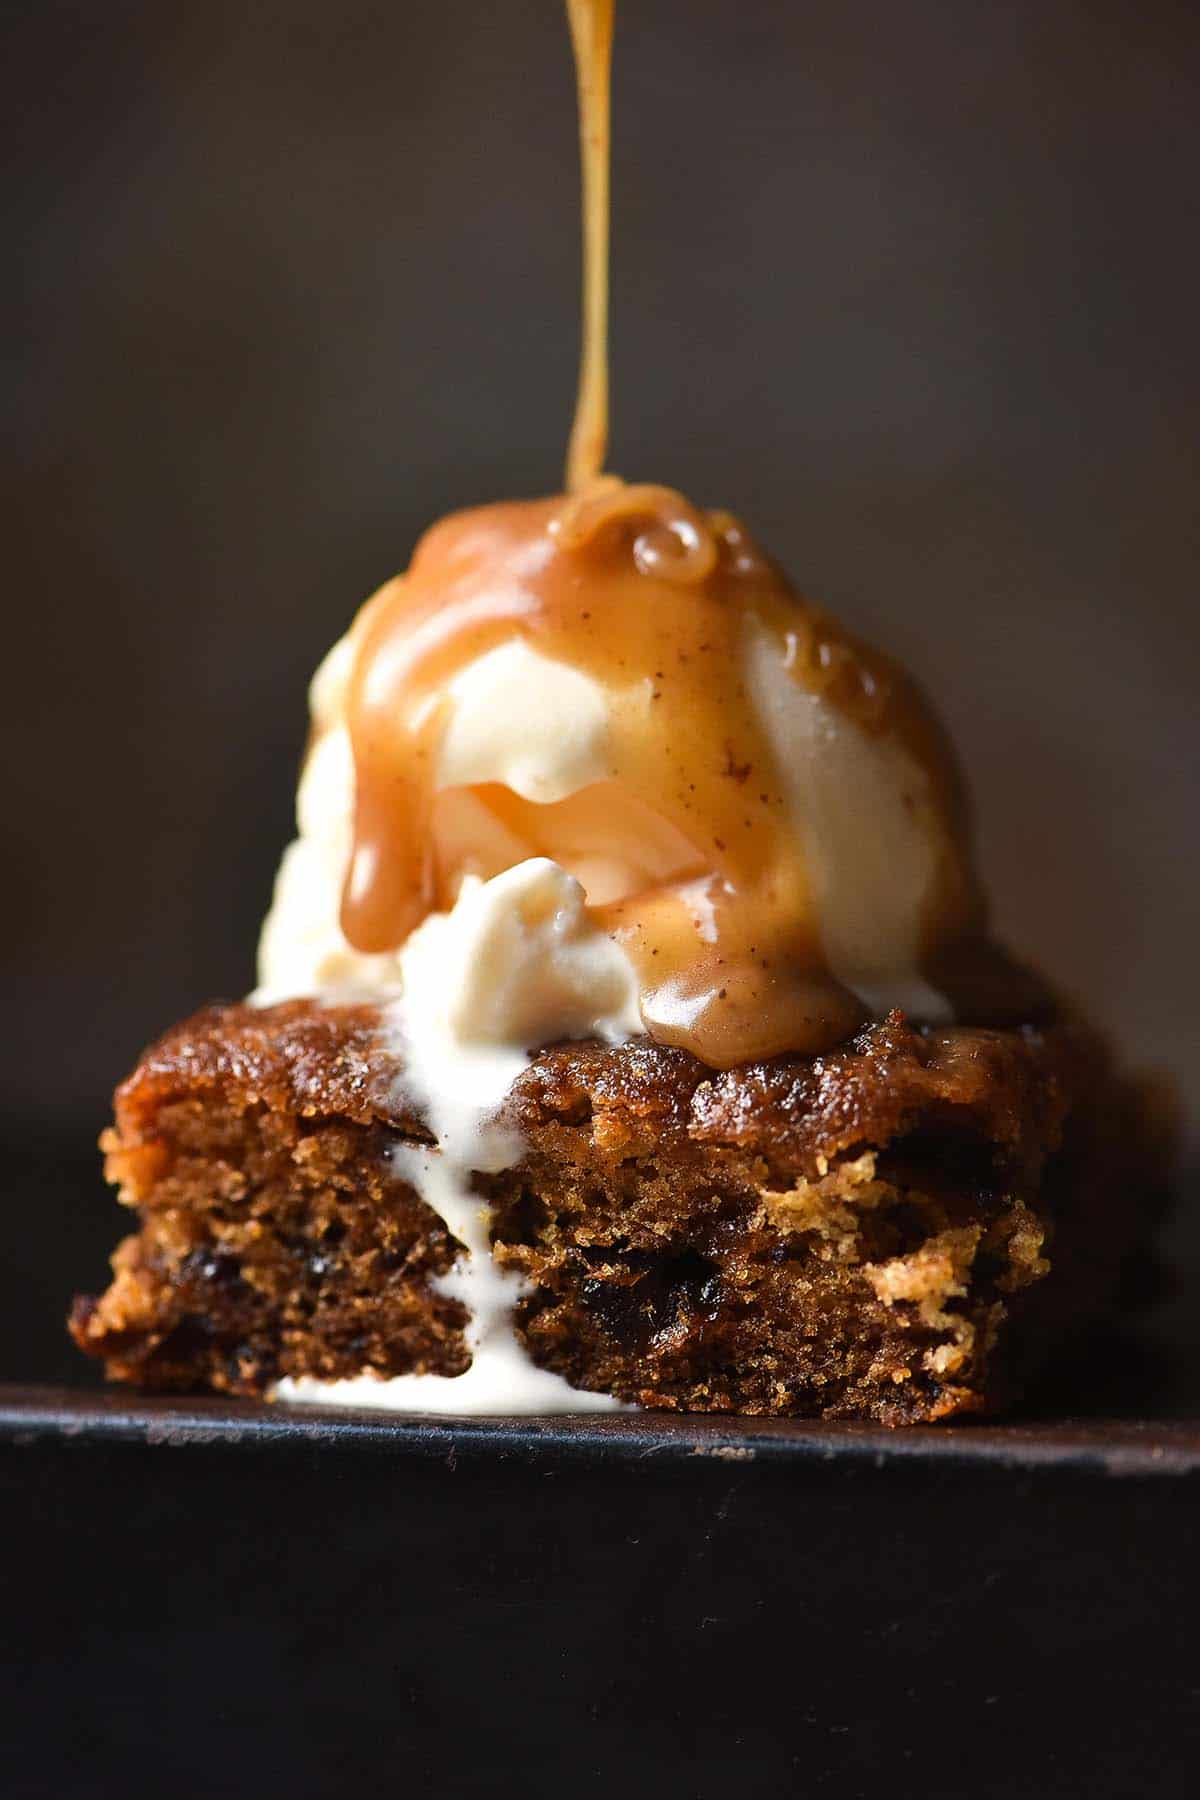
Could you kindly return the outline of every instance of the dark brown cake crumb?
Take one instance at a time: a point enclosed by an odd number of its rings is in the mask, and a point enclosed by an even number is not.
[[[1122,1261],[1152,1219],[1164,1151],[1137,1092],[1114,1076],[1097,1035],[1076,1022],[1026,1030],[910,1029],[896,1013],[829,1055],[779,1059],[717,1074],[684,1052],[648,1043],[565,1045],[542,1051],[515,1085],[507,1107],[528,1148],[518,1165],[476,1183],[494,1207],[493,1253],[528,1279],[517,1325],[532,1358],[582,1388],[607,1391],[647,1407],[914,1422],[1000,1405],[1054,1340],[1091,1317],[1113,1291]],[[77,1300],[70,1330],[112,1377],[149,1386],[261,1393],[279,1378],[462,1372],[464,1309],[429,1285],[454,1262],[455,1240],[391,1166],[394,1145],[429,1136],[406,1103],[374,1009],[299,1001],[268,1009],[210,1008],[166,1034],[116,1094],[116,1127],[104,1135],[108,1174],[141,1223],[114,1256],[114,1281],[102,1298]]]

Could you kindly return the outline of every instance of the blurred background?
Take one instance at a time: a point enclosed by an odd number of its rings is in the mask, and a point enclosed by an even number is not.
[[[559,0],[338,0],[164,6],[149,0],[40,0],[6,9],[4,226],[16,268],[6,285],[3,488],[9,509],[5,739],[2,1104],[9,1144],[14,1290],[0,1375],[74,1368],[57,1335],[65,1284],[98,1282],[118,1224],[90,1158],[113,1083],[162,1027],[208,998],[242,994],[291,809],[309,673],[365,595],[405,562],[424,524],[451,507],[558,486],[577,369],[578,219],[574,87]],[[1200,993],[1196,976],[1198,708],[1200,15],[1189,0],[1005,0],[1005,4],[618,0],[614,190],[612,467],[739,510],[807,590],[908,663],[938,700],[970,773],[999,930],[1071,986],[1140,1062],[1173,1066],[1192,1106],[1200,1096]]]

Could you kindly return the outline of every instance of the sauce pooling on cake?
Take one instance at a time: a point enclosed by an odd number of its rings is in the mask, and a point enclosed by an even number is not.
[[[925,974],[939,949],[977,933],[981,917],[955,767],[940,732],[907,678],[800,599],[729,514],[700,512],[672,490],[603,479],[573,497],[482,508],[437,524],[419,546],[411,570],[369,601],[354,630],[345,710],[355,769],[354,833],[340,916],[348,945],[368,955],[395,951],[429,913],[450,910],[467,875],[486,881],[530,857],[547,857],[582,883],[590,916],[631,961],[646,1031],[719,1067],[786,1050],[815,1050],[841,1040],[867,1016],[898,1006],[924,1019],[949,1017],[949,1002]]]

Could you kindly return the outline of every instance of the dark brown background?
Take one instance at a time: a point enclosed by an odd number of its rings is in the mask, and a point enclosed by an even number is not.
[[[208,995],[247,988],[253,940],[288,824],[307,673],[364,594],[405,560],[422,524],[453,505],[556,484],[574,385],[577,234],[573,101],[557,0],[33,0],[4,8],[0,119],[15,134],[3,191],[4,531],[0,1119],[8,1123],[0,1246],[0,1378],[90,1380],[60,1328],[71,1286],[97,1287],[118,1226],[91,1148],[113,1080],[160,1027]],[[1198,230],[1200,10],[1189,0],[621,0],[617,107],[614,466],[741,509],[807,587],[908,660],[939,698],[972,774],[1001,925],[1079,988],[1139,1057],[1173,1062],[1200,1099],[1196,957]],[[448,1720],[464,1792],[522,1791],[725,1792],[878,1792],[880,1766],[908,1768],[913,1792],[993,1794],[1187,1793],[1187,1495],[1171,1483],[1028,1470],[880,1469],[844,1452],[819,1469],[699,1463],[553,1470],[487,1451],[398,1464],[312,1451],[160,1447],[11,1450],[4,1791],[32,1798],[147,1792],[373,1793],[443,1767]],[[1141,1360],[1115,1353],[1089,1364],[1092,1407],[1195,1412],[1200,1385],[1200,1211],[1176,1227],[1175,1259],[1192,1270]],[[775,1624],[799,1659],[761,1656]]]
[[[6,9],[11,152],[2,215],[17,274],[5,284],[7,565],[4,702],[4,1101],[23,1125],[97,1127],[111,1083],[158,1028],[210,995],[242,992],[289,814],[308,672],[367,591],[403,563],[422,524],[455,505],[557,484],[575,378],[577,226],[573,88],[556,0],[46,3]],[[801,582],[919,671],[957,734],[978,797],[983,853],[1003,931],[1076,987],[1140,1057],[1174,1064],[1197,1094],[1197,375],[1200,14],[1164,0],[768,4],[768,0],[623,0],[616,62],[614,467],[740,509]]]

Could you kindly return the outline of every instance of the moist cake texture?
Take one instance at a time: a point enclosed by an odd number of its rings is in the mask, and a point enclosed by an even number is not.
[[[1052,1343],[1097,1310],[1114,1288],[1123,1257],[1147,1227],[1154,1138],[1138,1093],[1114,1075],[1097,1035],[1075,1021],[1022,1029],[910,1028],[896,1012],[831,1052],[713,1071],[685,1051],[648,1042],[566,1044],[542,1050],[515,1084],[505,1108],[525,1147],[517,1162],[474,1183],[492,1213],[493,1256],[526,1279],[515,1326],[530,1358],[574,1384],[650,1408],[921,1422],[1002,1404]],[[100,1298],[76,1300],[70,1330],[81,1349],[104,1362],[109,1376],[151,1387],[264,1394],[281,1378],[459,1374],[468,1365],[465,1307],[436,1288],[459,1254],[449,1230],[392,1166],[398,1146],[430,1140],[417,1108],[406,1102],[379,1008],[294,1001],[270,1008],[211,1007],[166,1034],[117,1093],[115,1127],[104,1136],[108,1173],[140,1224],[114,1255],[114,1282]]]

